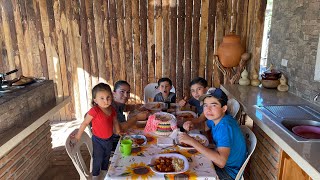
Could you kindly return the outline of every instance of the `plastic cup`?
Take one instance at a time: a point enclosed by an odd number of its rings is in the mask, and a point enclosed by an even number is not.
[[[120,145],[120,151],[123,156],[126,156],[131,155],[132,145],[132,140],[128,139],[124,139],[126,140],[121,140]]]

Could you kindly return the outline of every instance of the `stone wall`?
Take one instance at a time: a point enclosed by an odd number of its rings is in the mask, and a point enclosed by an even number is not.
[[[314,77],[317,51],[320,31],[320,0],[274,0],[273,5],[271,28],[269,45],[268,64],[272,63],[288,78],[288,82],[290,87],[289,91],[307,100],[312,101],[314,96],[320,89],[320,82],[314,81]],[[287,67],[281,65],[281,59],[287,59],[288,61]],[[320,99],[316,103],[320,106]]]
[[[28,180],[33,179],[37,179],[43,173],[45,169],[49,167],[50,160],[49,162],[50,157],[49,156],[52,150],[51,141],[52,141],[50,129],[49,122],[47,122],[38,128],[38,129],[28,136],[10,151],[0,159],[0,179],[26,179]]]

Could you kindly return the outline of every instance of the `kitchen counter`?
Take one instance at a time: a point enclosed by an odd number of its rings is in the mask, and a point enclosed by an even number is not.
[[[280,92],[275,89],[267,89],[260,87],[247,86],[233,85],[222,85],[221,88],[226,92],[228,96],[233,97],[242,105],[243,109],[246,113],[254,122],[258,126],[274,141],[313,179],[320,179],[320,158],[319,154],[320,150],[320,141],[316,142],[298,142],[293,139],[290,135],[261,112],[261,111],[254,107],[256,105],[260,106],[269,105],[294,105],[303,104],[307,105],[320,112],[320,107],[317,106],[291,93],[287,92]]]

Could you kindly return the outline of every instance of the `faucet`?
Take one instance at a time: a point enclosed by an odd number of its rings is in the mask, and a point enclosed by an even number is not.
[[[320,94],[320,92],[317,94],[316,94],[313,100],[315,101],[313,102],[317,101],[318,98]]]

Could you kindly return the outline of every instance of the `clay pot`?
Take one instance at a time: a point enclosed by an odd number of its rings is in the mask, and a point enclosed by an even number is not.
[[[280,83],[280,81],[278,80],[261,80],[262,85],[264,88],[273,89],[277,88],[277,87]]]
[[[244,52],[245,51],[241,44],[240,37],[240,36],[234,34],[230,34],[223,37],[223,40],[218,49],[218,56],[220,61],[223,66],[228,68],[238,66],[239,63],[241,59],[241,56]]]

